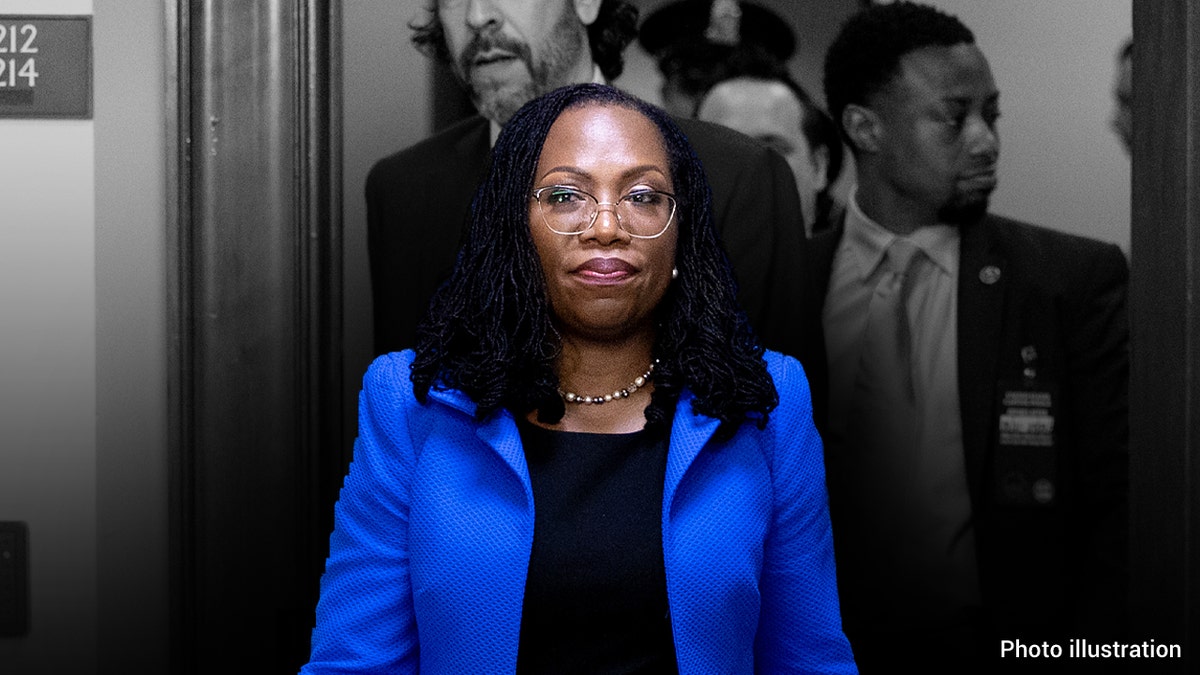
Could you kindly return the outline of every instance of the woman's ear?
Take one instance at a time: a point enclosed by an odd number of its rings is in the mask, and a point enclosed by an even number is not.
[[[597,18],[602,0],[574,0],[575,11],[583,26],[590,26]]]

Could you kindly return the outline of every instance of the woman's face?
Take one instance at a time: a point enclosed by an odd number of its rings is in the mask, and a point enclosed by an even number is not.
[[[601,204],[593,224],[579,234],[561,235],[548,228],[535,199],[529,198],[529,219],[532,237],[542,265],[552,310],[562,331],[590,339],[620,339],[653,326],[654,313],[672,281],[678,226],[673,220],[661,236],[651,239],[631,237],[619,223],[614,205],[628,194],[649,190],[674,194],[669,163],[658,128],[639,112],[622,107],[590,104],[563,112],[552,126],[544,142],[534,178],[534,189],[552,185],[572,187],[591,195]]]

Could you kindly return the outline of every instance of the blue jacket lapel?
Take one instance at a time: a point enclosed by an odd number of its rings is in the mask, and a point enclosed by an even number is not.
[[[533,504],[531,482],[522,444],[515,420],[508,410],[500,410],[478,426],[476,436],[499,455],[513,471],[524,487],[529,504]],[[477,406],[467,395],[457,390],[444,390],[430,389],[430,398],[471,416],[475,415]]]
[[[692,410],[693,395],[685,390],[681,396],[674,415],[670,439],[664,489],[664,506],[669,505],[682,478],[700,451],[711,438],[720,424],[718,419],[696,414]],[[507,410],[502,410],[480,425],[476,433],[479,438],[499,455],[520,479],[532,501],[528,467],[515,421]],[[443,390],[431,389],[430,398],[469,415],[475,415],[476,405],[464,394],[455,390]]]
[[[693,395],[689,392],[684,391],[675,410],[668,449],[667,463],[663,497],[664,523],[666,522],[675,493],[686,472],[702,449],[712,437],[719,425],[719,419],[693,413],[692,405]]]

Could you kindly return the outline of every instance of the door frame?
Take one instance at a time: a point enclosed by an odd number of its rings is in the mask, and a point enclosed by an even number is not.
[[[172,673],[220,672],[232,662],[252,672],[295,672],[307,657],[309,635],[342,467],[340,5],[339,0],[292,0],[288,2],[220,2],[216,0],[168,1],[169,88],[168,228],[169,340],[169,593]]]

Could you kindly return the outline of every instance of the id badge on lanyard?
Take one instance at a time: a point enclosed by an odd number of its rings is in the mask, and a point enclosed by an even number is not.
[[[1059,404],[1057,387],[1038,378],[1036,348],[1031,345],[1022,348],[1023,373],[1021,379],[998,382],[995,430],[997,442],[994,463],[993,499],[997,505],[1045,507],[1055,504],[1057,487],[1057,437],[1056,422]]]

